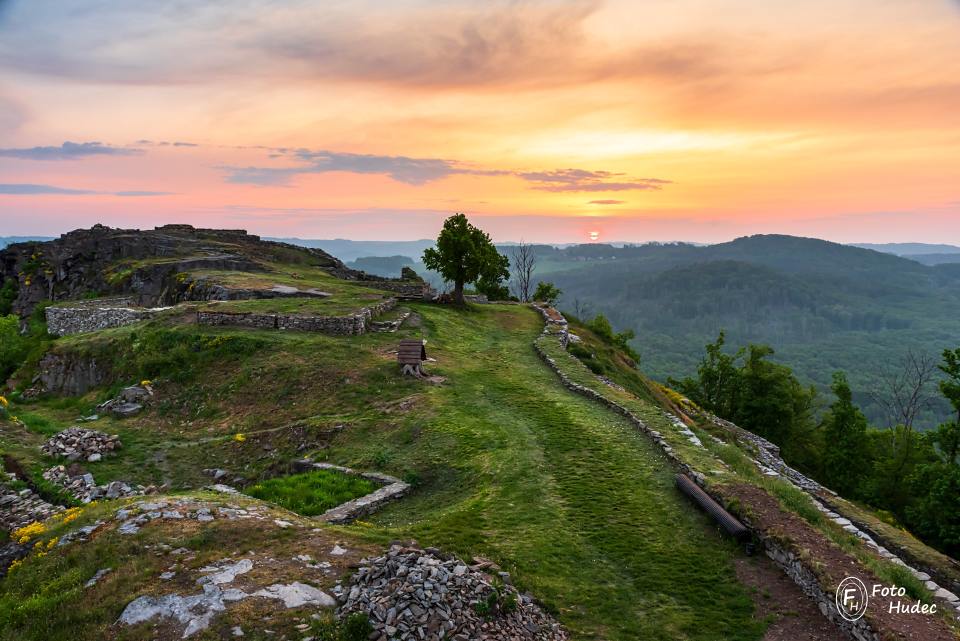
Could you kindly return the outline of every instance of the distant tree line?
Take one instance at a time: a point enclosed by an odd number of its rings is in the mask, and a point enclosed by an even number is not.
[[[960,349],[944,351],[939,366],[930,359],[910,354],[904,360],[900,371],[888,373],[885,387],[875,393],[887,394],[884,404],[895,423],[885,428],[872,427],[855,402],[845,372],[835,372],[831,388],[833,400],[820,418],[816,419],[817,391],[801,385],[789,367],[769,360],[774,351],[765,345],[750,345],[732,352],[725,350],[725,335],[722,331],[715,342],[708,344],[695,376],[669,382],[673,387],[704,408],[779,445],[785,461],[849,499],[864,502],[886,513],[891,522],[903,525],[935,547],[955,557],[960,556]],[[931,397],[928,390],[936,367],[944,375],[937,387],[953,409],[954,416],[929,432],[914,431],[913,421]]]

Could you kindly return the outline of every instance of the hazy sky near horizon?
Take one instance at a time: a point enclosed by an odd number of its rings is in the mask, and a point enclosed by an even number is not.
[[[434,1],[183,0],[0,0],[0,235],[52,235],[98,222],[121,227],[148,227],[174,221],[214,227],[241,227],[262,235],[318,238],[405,239],[432,237],[444,216],[462,210],[499,240],[585,242],[593,231],[604,241],[687,240],[711,243],[750,233],[790,233],[847,242],[927,241],[960,243],[960,1],[956,0],[708,0]]]

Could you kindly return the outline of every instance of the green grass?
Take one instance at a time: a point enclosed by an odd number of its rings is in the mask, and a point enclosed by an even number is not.
[[[116,456],[88,466],[100,483],[116,478],[141,483],[207,484],[199,469],[218,466],[250,479],[273,477],[292,459],[306,455],[357,468],[379,469],[416,483],[412,495],[342,532],[378,543],[411,539],[468,557],[483,555],[501,563],[521,590],[530,590],[579,639],[730,639],[746,641],[761,638],[765,625],[733,570],[739,549],[673,488],[673,469],[650,440],[618,414],[566,390],[538,358],[532,346],[543,326],[535,311],[521,306],[472,306],[464,310],[424,304],[409,305],[423,318],[419,328],[405,327],[396,334],[333,337],[305,333],[171,326],[166,319],[67,340],[63,348],[116,359],[123,383],[153,378],[158,394],[153,406],[139,416],[121,421],[106,418],[89,426],[120,435],[125,447]],[[391,350],[402,337],[427,337],[428,372],[447,378],[440,385],[399,375]],[[31,412],[65,428],[77,409],[46,400],[30,405]],[[654,405],[635,399],[635,411],[648,413],[666,435],[672,430]],[[14,445],[26,454],[39,435],[26,431]],[[241,444],[230,437],[238,431],[248,436]]]
[[[360,477],[329,470],[315,470],[309,472],[265,480],[244,489],[246,494],[275,504],[304,516],[316,516],[336,506],[372,492],[378,487],[375,483]]]
[[[442,386],[422,386],[427,400],[399,424],[385,427],[372,424],[337,436],[327,457],[359,466],[387,453],[391,466],[406,466],[421,479],[420,488],[410,497],[371,518],[374,528],[352,527],[381,540],[414,537],[423,545],[436,545],[464,556],[483,554],[502,563],[522,589],[531,590],[581,639],[758,639],[765,625],[754,618],[748,593],[736,580],[732,564],[739,551],[673,489],[673,470],[652,443],[621,417],[562,388],[555,375],[543,366],[531,347],[543,324],[533,310],[521,307],[485,306],[459,312],[418,304],[430,355],[439,360],[427,369],[448,379]]]

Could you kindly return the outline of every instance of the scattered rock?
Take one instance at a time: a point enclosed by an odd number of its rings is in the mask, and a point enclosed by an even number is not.
[[[119,417],[125,417],[134,415],[140,412],[153,396],[153,390],[151,385],[147,384],[142,384],[124,388],[118,396],[103,403],[97,406],[100,411],[108,411]]]
[[[93,577],[84,584],[84,588],[90,588],[96,585],[98,581],[113,570],[109,567],[98,570]]]

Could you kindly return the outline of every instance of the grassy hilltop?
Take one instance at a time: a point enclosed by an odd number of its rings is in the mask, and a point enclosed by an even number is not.
[[[390,474],[413,485],[412,494],[348,526],[328,526],[254,499],[242,499],[254,513],[265,515],[262,528],[249,522],[151,523],[133,535],[119,535],[111,515],[131,499],[79,508],[69,525],[53,523],[37,541],[104,518],[107,530],[91,540],[29,556],[0,583],[0,639],[155,639],[151,625],[118,628],[114,623],[126,604],[138,596],[192,585],[192,579],[169,585],[161,577],[170,559],[156,549],[186,549],[176,576],[185,576],[227,555],[274,559],[270,572],[327,587],[350,571],[343,560],[327,574],[306,575],[285,560],[300,553],[323,554],[334,545],[349,549],[348,561],[384,548],[390,541],[414,539],[466,558],[485,556],[509,572],[512,582],[538,599],[578,639],[761,639],[767,633],[827,624],[812,605],[761,556],[749,558],[674,488],[675,469],[658,446],[625,417],[564,387],[533,349],[537,341],[580,381],[611,394],[670,442],[676,452],[721,488],[760,487],[783,512],[796,515],[819,543],[887,578],[905,578],[879,559],[867,558],[851,537],[822,518],[803,495],[784,481],[763,478],[729,436],[694,420],[689,422],[704,445],[696,447],[662,411],[675,407],[660,387],[649,383],[617,349],[580,327],[584,349],[603,361],[615,386],[606,385],[542,334],[544,322],[535,309],[519,305],[476,305],[461,309],[428,303],[401,303],[411,314],[398,332],[333,337],[316,333],[196,325],[194,311],[204,308],[308,314],[357,310],[385,292],[337,278],[322,268],[270,258],[258,272],[211,270],[184,273],[233,287],[255,288],[287,283],[331,293],[329,299],[285,298],[221,302],[183,301],[148,321],[44,342],[45,351],[67,362],[96,361],[106,377],[80,396],[12,394],[10,410],[21,422],[0,422],[0,450],[48,500],[61,499],[39,475],[57,461],[41,453],[38,445],[129,385],[148,379],[156,394],[141,414],[122,419],[105,415],[84,425],[120,437],[124,448],[100,461],[79,463],[102,484],[113,480],[164,487],[161,499],[215,507],[224,499],[200,490],[213,481],[204,469],[219,468],[240,488],[290,474],[293,460],[305,458]],[[430,379],[400,377],[394,351],[400,338],[425,338]],[[231,610],[195,639],[231,638],[232,625],[244,625],[249,638],[267,638],[249,626],[265,613]],[[273,629],[293,637],[310,618],[268,612]],[[31,385],[42,351],[36,351],[15,376],[21,392]],[[764,601],[771,593],[794,595],[799,606]],[[92,589],[83,586],[99,568],[113,568]]]

